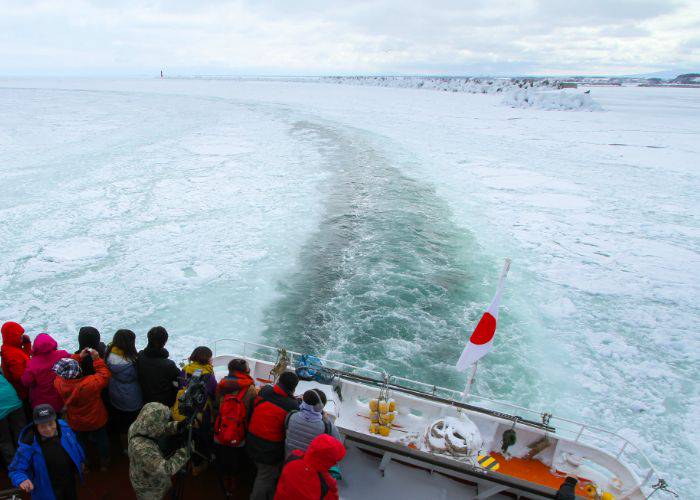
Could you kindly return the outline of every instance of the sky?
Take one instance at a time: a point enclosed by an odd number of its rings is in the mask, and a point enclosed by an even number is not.
[[[136,76],[157,75],[162,68],[167,75],[375,75],[379,74],[454,75],[630,75],[669,71],[700,71],[700,0],[487,0],[353,0],[154,0],[150,1],[114,0],[0,0],[0,76]]]

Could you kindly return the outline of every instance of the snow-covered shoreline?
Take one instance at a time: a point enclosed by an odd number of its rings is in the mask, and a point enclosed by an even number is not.
[[[423,89],[450,92],[464,92],[472,94],[503,94],[502,104],[513,107],[526,108],[532,107],[548,110],[575,110],[594,111],[602,109],[600,105],[591,98],[590,94],[580,91],[575,92],[560,89],[561,82],[557,80],[539,79],[495,78],[447,77],[357,76],[351,77],[321,77],[319,82],[350,85],[377,86],[381,87]]]
[[[516,108],[533,108],[551,110],[598,111],[604,108],[590,96],[590,91],[582,91],[570,88],[562,88],[563,80],[544,78],[495,78],[420,76],[334,76],[312,77],[241,77],[205,76],[185,77],[174,77],[174,79],[195,80],[221,80],[274,82],[315,83],[405,89],[428,90],[444,92],[495,95],[502,95],[501,104]]]

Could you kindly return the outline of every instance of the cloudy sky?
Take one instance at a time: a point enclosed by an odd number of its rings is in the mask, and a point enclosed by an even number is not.
[[[294,75],[349,74],[476,74],[509,75],[635,74],[671,70],[700,70],[700,0],[440,0],[422,1],[402,0],[344,1],[322,0],[44,0],[0,0],[0,75],[149,75],[163,69],[169,74]]]

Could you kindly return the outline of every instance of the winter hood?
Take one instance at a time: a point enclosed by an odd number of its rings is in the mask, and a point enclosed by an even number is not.
[[[300,405],[299,412],[302,418],[307,421],[311,422],[322,421],[323,416],[321,411],[317,411],[314,407],[302,401]]]
[[[160,437],[164,434],[167,425],[170,421],[171,415],[171,409],[161,403],[151,402],[144,406],[136,420],[129,429],[129,439],[137,436],[141,436],[156,439]]]
[[[305,463],[317,471],[326,471],[338,463],[345,456],[346,452],[345,448],[342,443],[333,437],[327,434],[321,434],[312,441],[309,446],[303,457]]]
[[[40,333],[35,339],[33,346],[33,355],[38,354],[46,354],[57,350],[57,343],[49,334],[45,333]]]
[[[23,327],[19,324],[15,322],[7,322],[2,325],[1,329],[2,339],[3,344],[20,348],[22,347],[22,337],[25,331]]]
[[[136,361],[129,360],[120,355],[115,352],[116,348],[112,348],[112,350],[106,357],[105,362],[112,374],[113,379],[121,383],[131,382],[137,375]]]
[[[220,381],[218,388],[220,395],[232,393],[237,393],[243,389],[246,389],[255,383],[247,373],[238,372],[234,372],[234,374],[227,376]]]

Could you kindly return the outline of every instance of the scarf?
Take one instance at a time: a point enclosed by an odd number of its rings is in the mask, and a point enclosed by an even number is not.
[[[188,375],[192,376],[197,369],[201,370],[202,376],[214,373],[213,366],[210,364],[203,364],[196,362],[191,362],[182,369]]]
[[[110,351],[111,354],[114,354],[123,358],[125,358],[124,351],[119,348],[115,346],[111,346]]]

